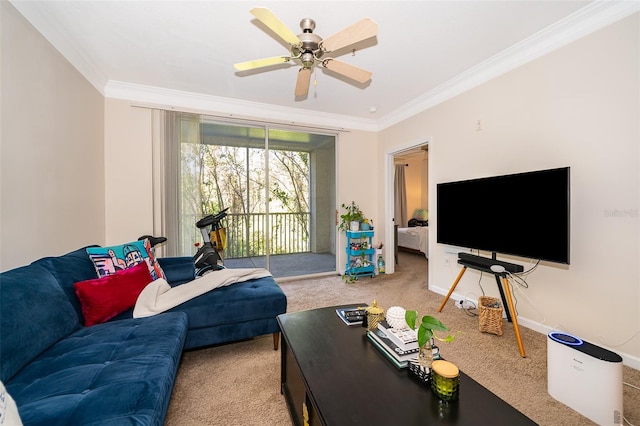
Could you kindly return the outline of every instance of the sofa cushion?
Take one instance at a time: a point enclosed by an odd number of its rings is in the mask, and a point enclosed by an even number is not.
[[[102,278],[98,278],[79,282],[73,285],[81,303],[85,326],[90,326],[104,322],[134,306],[141,291],[153,280],[146,264],[143,262],[133,267]]]
[[[188,313],[189,331],[185,345],[185,349],[193,348],[242,339],[279,331],[276,319],[277,315],[287,312],[287,297],[275,280],[271,277],[265,277],[218,288],[199,296],[171,309],[169,312],[183,311]],[[203,334],[197,331],[203,329]]]
[[[76,295],[74,287],[74,283],[85,280],[98,278],[93,264],[89,258],[85,247],[57,257],[48,257],[38,260],[33,263],[41,265],[50,271],[56,278],[76,312],[79,324],[83,322],[82,312],[80,302]]]
[[[121,245],[105,247],[91,247],[87,248],[87,252],[95,267],[97,273],[100,278],[115,273],[116,271],[130,268],[142,262],[146,263],[154,280],[160,278],[165,278],[162,269],[155,258],[148,239],[140,241],[134,241]]]
[[[180,256],[178,257],[158,258],[158,261],[164,273],[166,281],[172,286],[195,280],[195,266],[194,257]]]
[[[129,424],[162,425],[165,417],[184,343],[187,319],[185,313],[167,313],[153,317],[109,322],[81,329],[56,344],[36,358],[5,385],[18,405],[22,421],[29,425],[51,425],[51,419],[55,419],[55,424],[66,425],[118,425]]]
[[[287,304],[287,297],[275,280],[271,276],[253,280],[218,288],[197,297],[169,310],[168,312],[186,312],[188,316],[188,331],[184,349],[191,349],[240,340],[280,331],[276,319],[278,315],[286,312]],[[118,320],[132,317],[132,308],[116,316],[111,320]]]
[[[215,325],[232,324],[244,321],[274,317],[286,311],[286,297],[279,286],[272,277],[264,277],[217,288],[173,308],[168,311],[187,311],[189,315],[189,329]]]
[[[33,265],[17,268],[0,274],[0,312],[2,312],[0,326],[0,379],[5,382],[42,352],[59,340],[69,335],[80,327],[76,313],[52,273],[41,265]]]

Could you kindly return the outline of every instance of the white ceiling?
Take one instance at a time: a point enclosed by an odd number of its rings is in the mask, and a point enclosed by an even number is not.
[[[380,128],[445,99],[575,39],[631,12],[616,2],[556,1],[274,1],[12,1],[13,5],[105,96],[143,101],[160,99],[177,104],[198,100],[226,104],[239,111],[271,109],[279,114],[317,116],[321,121],[350,122],[356,127]],[[364,85],[350,82],[321,68],[315,71],[308,97],[300,101],[293,96],[298,65],[269,67],[265,70],[237,73],[232,66],[237,62],[287,54],[287,48],[248,12],[255,6],[268,8],[297,35],[301,18],[310,17],[316,21],[316,34],[326,37],[368,16],[379,24],[378,36],[360,44],[354,57],[349,50],[339,59],[372,72],[372,80]]]

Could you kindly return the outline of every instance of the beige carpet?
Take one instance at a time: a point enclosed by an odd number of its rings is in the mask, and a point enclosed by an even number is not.
[[[440,345],[442,355],[460,367],[464,372],[541,425],[589,425],[593,423],[548,395],[546,387],[546,335],[521,327],[521,334],[528,358],[520,358],[511,323],[505,323],[503,327],[504,334],[500,336],[478,332],[478,318],[457,309],[450,300],[442,313],[436,313],[443,297],[427,290],[427,260],[422,256],[401,252],[396,274],[362,279],[347,285],[338,276],[285,283],[280,284],[288,298],[288,312],[349,303],[370,302],[375,298],[381,307],[399,306],[436,316],[452,330],[460,332],[454,342]],[[273,351],[271,335],[241,342],[187,352],[183,356],[165,424],[175,426],[204,425],[236,425],[291,426],[291,422],[284,399],[280,392],[280,352]],[[632,425],[640,426],[640,391],[624,386],[624,415]],[[640,387],[640,371],[624,367],[624,381]]]

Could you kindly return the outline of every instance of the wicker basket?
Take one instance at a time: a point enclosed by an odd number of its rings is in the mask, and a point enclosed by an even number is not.
[[[499,300],[496,298],[485,296],[481,296],[478,303],[479,309],[479,331],[489,333],[495,334],[499,336],[503,335],[502,326],[502,308],[493,306],[499,306]]]

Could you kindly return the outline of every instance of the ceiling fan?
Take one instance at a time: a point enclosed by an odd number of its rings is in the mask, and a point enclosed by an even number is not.
[[[325,39],[313,33],[316,25],[314,20],[310,18],[301,19],[300,26],[303,32],[297,36],[283,24],[268,8],[252,8],[250,12],[290,46],[290,55],[266,58],[234,64],[235,70],[244,71],[294,61],[301,64],[303,68],[299,69],[295,91],[295,97],[305,97],[308,93],[312,68],[316,63],[336,73],[360,83],[365,83],[371,79],[371,72],[325,55],[377,35],[377,23],[368,18],[362,20]]]

